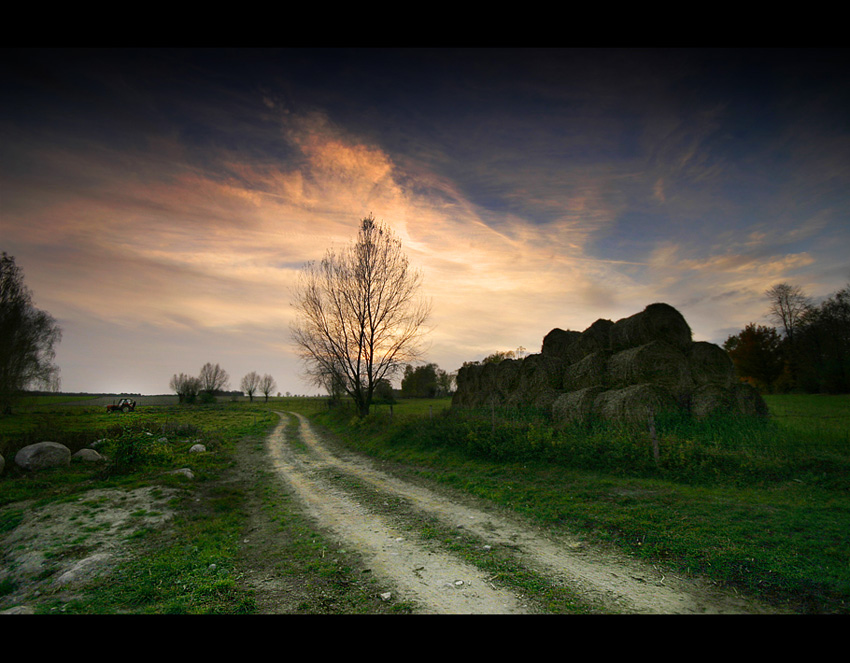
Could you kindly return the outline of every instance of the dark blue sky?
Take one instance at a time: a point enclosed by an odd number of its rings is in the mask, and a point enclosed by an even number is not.
[[[848,216],[850,183],[850,90],[846,50],[331,49],[257,50],[5,50],[1,72],[5,98],[0,107],[0,248],[16,257],[38,302],[66,328],[58,357],[66,390],[164,392],[174,372],[195,373],[206,361],[221,362],[235,385],[248,370],[273,373],[282,391],[305,392],[288,339],[289,289],[300,265],[355,237],[357,220],[371,212],[392,226],[423,275],[435,309],[430,359],[449,371],[491,352],[523,346],[534,352],[551,327],[584,329],[599,317],[618,319],[659,300],[678,306],[700,339],[719,343],[751,321],[765,322],[764,290],[780,280],[799,284],[814,297],[829,295],[850,281]],[[128,337],[141,350],[130,357],[119,349]]]

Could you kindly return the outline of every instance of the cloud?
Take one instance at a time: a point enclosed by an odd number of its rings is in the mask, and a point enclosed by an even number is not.
[[[323,74],[331,86],[314,82],[313,52],[282,55],[291,66],[280,78],[269,69],[232,87],[235,68],[209,73],[202,53],[192,58],[191,94],[184,94],[174,52],[155,57],[168,83],[134,83],[119,66],[85,84],[104,82],[96,109],[67,77],[75,104],[66,118],[60,105],[42,109],[43,126],[1,114],[4,248],[18,257],[39,304],[68,325],[64,347],[74,347],[75,331],[103,339],[103,357],[82,346],[87,363],[143,369],[140,360],[121,354],[118,339],[131,334],[140,347],[161,348],[163,365],[183,357],[191,365],[230,356],[232,373],[258,369],[259,357],[289,372],[290,288],[302,265],[354,240],[359,220],[371,212],[397,232],[433,303],[432,359],[448,370],[494,351],[524,346],[533,352],[553,326],[582,330],[599,317],[618,319],[656,300],[678,305],[699,334],[710,338],[762,311],[761,292],[775,281],[793,279],[813,288],[831,289],[846,240],[847,136],[835,135],[840,111],[825,128],[800,116],[827,100],[786,103],[763,123],[746,90],[728,95],[721,85],[699,84],[701,67],[657,54],[533,52],[526,59],[501,51],[492,71],[483,59],[461,60],[451,81],[432,70],[424,83],[383,89],[389,79],[371,76],[376,59],[367,56],[368,88],[359,99],[355,62]],[[421,64],[434,58],[447,67],[459,53],[412,55]],[[498,80],[473,74],[502,71]],[[374,92],[386,92],[376,106]]]

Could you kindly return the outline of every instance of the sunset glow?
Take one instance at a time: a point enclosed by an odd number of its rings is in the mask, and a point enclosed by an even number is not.
[[[719,343],[749,323],[766,321],[764,290],[780,280],[799,284],[815,298],[829,295],[850,282],[850,131],[843,51],[549,51],[403,50],[277,51],[51,51],[11,49],[5,53],[0,130],[0,249],[15,257],[38,307],[52,313],[64,331],[57,353],[63,391],[166,393],[173,373],[195,374],[208,361],[229,372],[233,389],[248,371],[272,374],[281,392],[318,393],[303,381],[289,334],[291,289],[302,265],[354,240],[360,219],[371,213],[396,231],[413,266],[424,273],[423,292],[433,303],[427,360],[448,371],[498,350],[538,349],[551,328],[583,330],[599,318],[620,319],[654,302],[667,302],[682,312],[698,339]]]

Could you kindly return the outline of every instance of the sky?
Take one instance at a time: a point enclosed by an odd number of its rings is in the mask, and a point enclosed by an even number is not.
[[[360,220],[370,214],[395,231],[412,266],[423,273],[422,294],[432,302],[424,359],[449,372],[499,350],[539,352],[543,337],[553,328],[584,330],[600,317],[616,321],[659,301],[678,308],[698,339],[719,344],[749,323],[770,324],[764,290],[781,281],[798,285],[817,300],[850,283],[850,69],[846,50],[576,49],[149,49],[4,49],[0,63],[0,249],[15,258],[37,307],[52,314],[64,331],[56,356],[65,392],[165,394],[174,373],[197,375],[206,362],[221,364],[234,390],[249,371],[272,374],[281,393],[319,394],[305,379],[289,330],[294,317],[292,288],[305,264],[354,241]]]

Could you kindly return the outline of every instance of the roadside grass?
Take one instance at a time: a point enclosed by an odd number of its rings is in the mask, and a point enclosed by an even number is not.
[[[768,404],[775,416],[768,422],[717,420],[698,425],[676,420],[658,421],[659,463],[654,460],[649,432],[603,425],[558,429],[535,414],[452,411],[447,400],[400,403],[390,413],[379,411],[361,420],[345,409],[316,411],[310,417],[344,442],[365,453],[400,464],[403,470],[496,502],[543,524],[613,545],[637,557],[661,563],[679,574],[698,574],[721,586],[736,588],[800,613],[847,613],[850,608],[850,450],[846,426],[832,424],[846,413],[847,398],[794,395],[768,397]]]
[[[773,419],[771,423],[753,427],[726,421],[689,429],[680,422],[659,422],[660,466],[655,465],[647,432],[599,428],[558,431],[535,415],[453,412],[449,400],[412,400],[380,406],[364,421],[344,409],[329,410],[326,400],[285,398],[196,406],[152,406],[128,415],[108,415],[99,408],[36,403],[29,413],[0,418],[0,445],[8,462],[0,481],[0,534],[15,529],[23,515],[13,502],[67,500],[88,489],[156,483],[184,489],[177,517],[167,531],[142,531],[134,541],[138,553],[106,578],[87,587],[73,602],[60,605],[45,598],[39,610],[84,613],[249,613],[258,610],[252,594],[239,581],[239,540],[247,519],[244,489],[226,488],[219,481],[234,465],[237,444],[258,444],[278,421],[272,410],[300,412],[361,452],[396,463],[401,473],[423,477],[496,502],[542,524],[614,546],[683,575],[698,574],[721,586],[736,588],[801,613],[847,613],[850,596],[850,500],[848,464],[847,397],[767,396]],[[255,485],[288,545],[276,564],[279,573],[317,592],[303,592],[297,612],[362,613],[388,611],[352,575],[353,566],[300,516],[268,475]],[[113,447],[122,439],[130,462],[97,467],[76,462],[61,471],[30,474],[15,470],[9,452],[43,435],[77,449],[105,436]],[[511,581],[552,602],[552,611],[571,611],[569,598],[540,587],[507,562],[493,573],[515,573]],[[474,558],[477,542],[460,541],[435,527],[423,529]],[[197,480],[188,483],[166,471],[191,465]],[[209,444],[210,454],[188,454],[193,439]],[[15,589],[0,582],[0,597]],[[492,555],[478,563],[494,563]]]
[[[255,593],[243,582],[246,529],[250,518],[246,505],[256,496],[261,496],[268,516],[276,522],[279,535],[267,550],[274,558],[273,573],[291,583],[285,600],[298,599],[288,608],[295,614],[372,614],[382,612],[409,612],[410,605],[384,603],[370,585],[370,578],[353,569],[353,561],[341,553],[329,554],[334,548],[295,508],[292,499],[266,471],[251,485],[231,481],[238,451],[247,446],[262,455],[264,438],[279,421],[272,409],[290,409],[291,399],[282,403],[274,399],[198,405],[145,406],[130,414],[106,414],[103,407],[69,406],[45,398],[33,400],[27,411],[0,418],[0,440],[7,462],[0,480],[0,535],[13,531],[26,515],[17,504],[32,500],[34,509],[55,501],[74,501],[85,491],[101,488],[131,488],[154,484],[180,489],[174,504],[177,512],[167,528],[159,530],[141,530],[132,535],[132,554],[110,573],[76,590],[71,600],[45,593],[38,597],[35,610],[41,614],[249,614],[259,611]],[[97,440],[106,440],[100,448],[109,460],[105,465],[73,462],[69,467],[35,473],[24,472],[13,464],[14,452],[26,444],[47,439],[68,445],[72,452]],[[298,406],[307,413],[327,409],[324,399],[299,399]],[[0,598],[17,590],[9,579],[0,582]],[[196,477],[190,481],[169,471],[188,466]],[[210,453],[188,453],[195,441],[204,444]]]
[[[172,528],[162,531],[144,533],[136,543],[141,550],[113,572],[88,584],[84,592],[66,603],[48,599],[38,610],[43,613],[60,612],[67,614],[251,614],[255,606],[253,596],[239,585],[236,561],[239,548],[239,536],[244,520],[241,504],[244,498],[239,489],[221,486],[202,489],[203,499],[184,498]]]
[[[177,516],[166,532],[142,530],[134,535],[133,546],[136,553],[110,576],[92,583],[71,602],[61,604],[47,596],[40,597],[38,612],[89,613],[219,613],[251,612],[251,595],[238,587],[233,573],[238,540],[245,516],[240,509],[243,497],[216,482],[232,464],[234,446],[247,436],[265,434],[277,418],[269,412],[236,404],[195,407],[166,406],[145,408],[130,414],[106,415],[102,408],[72,407],[53,408],[51,402],[43,402],[29,412],[0,419],[0,438],[8,454],[28,443],[47,439],[68,445],[72,452],[97,440],[105,440],[99,448],[109,460],[104,464],[73,462],[70,467],[34,473],[22,471],[9,461],[0,481],[0,521],[3,531],[12,531],[23,516],[13,503],[34,499],[34,508],[55,501],[66,501],[83,492],[94,489],[160,484],[181,489]],[[196,476],[192,482],[168,472],[189,466]],[[194,442],[202,442],[210,453],[189,453]]]

